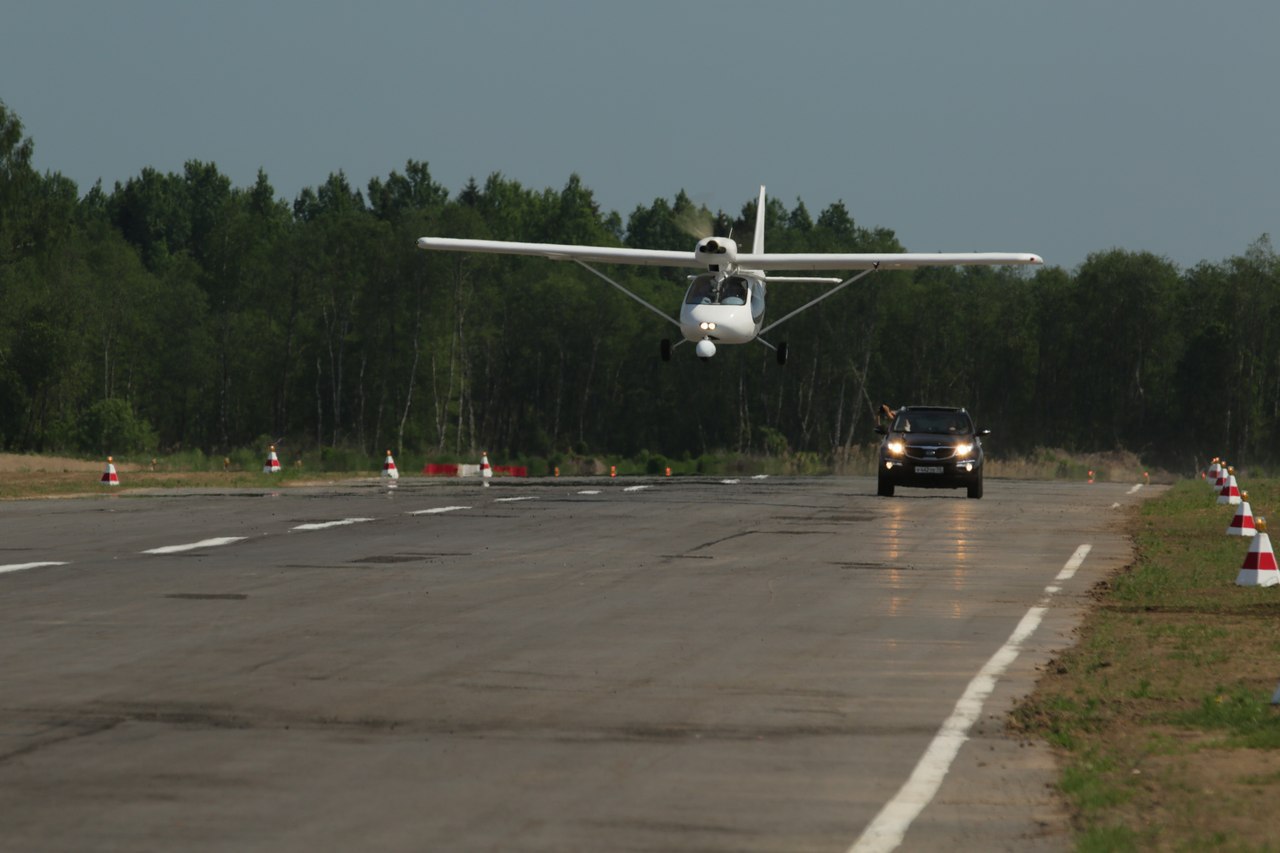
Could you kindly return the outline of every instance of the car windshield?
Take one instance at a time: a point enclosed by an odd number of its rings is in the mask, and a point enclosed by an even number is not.
[[[972,432],[969,420],[963,414],[944,412],[920,412],[902,411],[897,417],[893,426],[893,431],[939,434],[967,435]]]

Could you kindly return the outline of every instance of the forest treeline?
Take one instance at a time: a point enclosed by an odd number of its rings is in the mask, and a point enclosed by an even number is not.
[[[749,236],[756,217],[754,197],[735,212],[707,211],[680,192],[621,215],[603,211],[576,175],[561,190],[532,189],[496,173],[451,194],[416,160],[359,190],[340,171],[288,202],[278,197],[264,172],[251,187],[236,187],[211,163],[189,161],[180,175],[147,168],[126,183],[83,191],[59,172],[36,173],[20,119],[0,102],[0,446],[9,451],[224,451],[274,438],[289,446],[458,455],[484,448],[504,457],[564,453],[665,454],[809,452],[833,460],[872,440],[878,403],[965,405],[993,435],[988,448],[1001,457],[1053,446],[1076,452],[1130,450],[1150,463],[1186,470],[1210,454],[1257,466],[1276,462],[1280,414],[1280,335],[1267,332],[1280,302],[1280,262],[1265,235],[1234,257],[1184,270],[1153,254],[1112,249],[1091,254],[1077,269],[947,268],[878,273],[780,327],[770,338],[789,341],[790,361],[783,368],[764,346],[725,347],[707,364],[680,347],[669,364],[659,360],[659,340],[675,331],[575,264],[520,257],[420,252],[414,242],[422,235],[689,249],[695,231]],[[791,208],[774,197],[764,211],[771,252],[902,251],[892,230],[860,226],[841,202],[812,215],[800,199]],[[689,270],[625,267],[606,270],[654,304],[677,311]],[[822,284],[778,284],[770,289],[770,317],[777,318],[821,293]]]

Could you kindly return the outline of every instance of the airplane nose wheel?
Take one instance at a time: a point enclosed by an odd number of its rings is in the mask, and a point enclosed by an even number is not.
[[[788,350],[786,342],[782,342],[777,345],[776,352],[777,363],[780,365],[785,365],[787,360]]]
[[[665,362],[671,361],[672,343],[670,339],[662,339],[660,347],[661,359]]]

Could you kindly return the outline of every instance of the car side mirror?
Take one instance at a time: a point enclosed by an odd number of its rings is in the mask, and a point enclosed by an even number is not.
[[[991,433],[991,429],[982,429],[978,430],[977,434],[981,437],[989,436]]]

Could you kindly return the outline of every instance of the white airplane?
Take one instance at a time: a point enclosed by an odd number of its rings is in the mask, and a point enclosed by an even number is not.
[[[765,186],[760,188],[752,252],[739,254],[737,243],[726,237],[708,237],[698,241],[692,253],[688,252],[524,242],[423,237],[416,241],[419,249],[524,255],[574,261],[679,329],[684,340],[695,344],[695,354],[704,361],[716,355],[717,345],[749,343],[754,340],[775,351],[779,365],[787,361],[787,343],[771,344],[760,336],[866,276],[881,270],[936,266],[975,265],[1042,265],[1042,258],[1032,253],[898,253],[876,254],[854,253],[765,253],[764,248]],[[706,269],[692,277],[677,320],[593,267],[588,262]],[[767,283],[817,281],[837,285],[809,302],[766,326],[764,320]],[[861,270],[849,279],[768,275],[769,270]],[[669,361],[673,345],[669,339],[662,339],[661,358]]]

